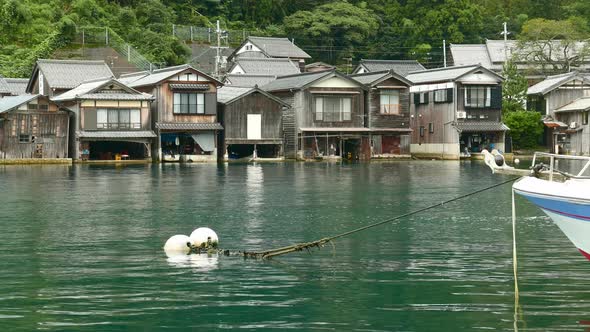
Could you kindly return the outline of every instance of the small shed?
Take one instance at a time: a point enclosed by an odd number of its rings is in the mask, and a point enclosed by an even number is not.
[[[283,142],[283,126],[282,122],[283,112],[290,107],[286,102],[256,87],[238,87],[226,86],[218,90],[218,116],[225,130],[220,137],[218,146],[223,147],[219,153],[219,159],[232,160],[246,158],[250,159],[267,158],[280,158],[284,157]]]

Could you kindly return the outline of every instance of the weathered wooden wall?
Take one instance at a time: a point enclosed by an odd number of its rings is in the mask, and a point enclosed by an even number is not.
[[[247,139],[247,114],[261,114],[262,118],[261,139],[283,139],[282,114],[282,105],[276,101],[271,99],[264,95],[257,92],[254,92],[229,104],[224,107],[224,133],[226,140],[234,139],[241,140]]]
[[[395,114],[381,114],[380,109],[380,98],[382,89],[376,88],[378,89],[372,89],[369,94],[369,127],[374,128],[410,128],[410,109],[409,88],[395,89],[399,91],[400,113],[399,115]],[[381,86],[405,86],[405,84],[393,78],[391,78],[378,84]]]

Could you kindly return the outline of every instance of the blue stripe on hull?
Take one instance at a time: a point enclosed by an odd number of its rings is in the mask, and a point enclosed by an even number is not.
[[[517,192],[536,205],[543,209],[549,210],[561,214],[566,215],[572,218],[585,221],[590,222],[590,204],[585,204],[575,203],[550,197],[544,198],[539,197],[526,194],[527,193]]]

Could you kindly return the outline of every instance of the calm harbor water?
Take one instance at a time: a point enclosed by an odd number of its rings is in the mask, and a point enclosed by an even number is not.
[[[500,330],[539,331],[590,331],[590,265],[541,211],[518,198],[518,236],[520,311],[515,326],[509,185],[342,239],[314,254],[298,253],[270,261],[243,260],[237,257],[190,256],[180,259],[168,259],[161,248],[169,235],[188,234],[195,228],[206,225],[217,231],[223,248],[253,250],[270,248],[317,239],[388,218],[503,181],[506,177],[492,176],[482,163],[415,161],[360,164],[299,163],[220,165],[205,164],[125,166],[0,166],[0,331],[102,331],[219,330],[448,331]]]

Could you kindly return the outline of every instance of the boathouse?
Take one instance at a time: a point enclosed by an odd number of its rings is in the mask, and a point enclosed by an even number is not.
[[[410,143],[411,137],[409,99],[409,89],[412,83],[392,70],[349,75],[350,77],[359,82],[370,87],[367,96],[366,104],[367,116],[367,125],[370,130],[371,152],[371,158],[386,158],[404,156],[410,156]]]
[[[137,91],[129,87],[113,78],[104,78],[85,82],[72,89],[50,99],[62,108],[67,108],[75,114],[71,132],[74,139],[71,145],[70,154],[73,159],[90,160],[149,160],[151,153],[151,146],[156,136],[152,129],[152,121],[150,113],[150,104],[153,99],[151,95]]]
[[[220,142],[218,146],[222,147],[218,158],[226,160],[246,159],[250,160],[274,158],[283,158],[283,114],[290,106],[278,98],[256,87],[242,87],[224,86],[218,90],[218,110],[219,118],[222,123],[224,130],[220,136]]]
[[[501,122],[502,94],[502,84],[503,78],[497,74],[479,65],[440,68],[413,72],[405,78],[414,83],[410,89],[411,95],[410,113],[412,133],[411,154],[417,157],[449,159],[458,159],[462,157],[469,157],[473,154],[478,154],[484,149],[496,148],[501,151],[505,151],[505,132],[510,129]]]
[[[150,72],[141,72],[122,75],[120,79],[127,84],[137,90],[154,95],[155,99],[151,107],[153,116],[154,126],[158,137],[154,151],[154,157],[159,161],[217,161],[217,134],[224,129],[217,118],[217,89],[223,85],[220,81],[188,65],[181,65],[161,69]]]
[[[590,156],[590,128],[588,122],[588,115],[590,108],[590,79],[576,71],[563,74],[551,76],[529,88],[527,92],[527,110],[536,111],[543,115],[544,131],[544,143],[555,153],[579,155],[585,154]]]
[[[0,99],[0,159],[51,158],[68,158],[68,152],[69,112],[61,109],[54,103],[44,96],[38,94],[32,95],[8,96]]]
[[[370,159],[370,129],[365,126],[365,95],[368,90],[366,86],[334,70],[318,72],[306,73],[280,77],[261,88],[279,98],[291,106],[283,115],[284,141],[284,152],[286,158],[296,158],[308,160],[331,158],[361,159],[366,160]]]

